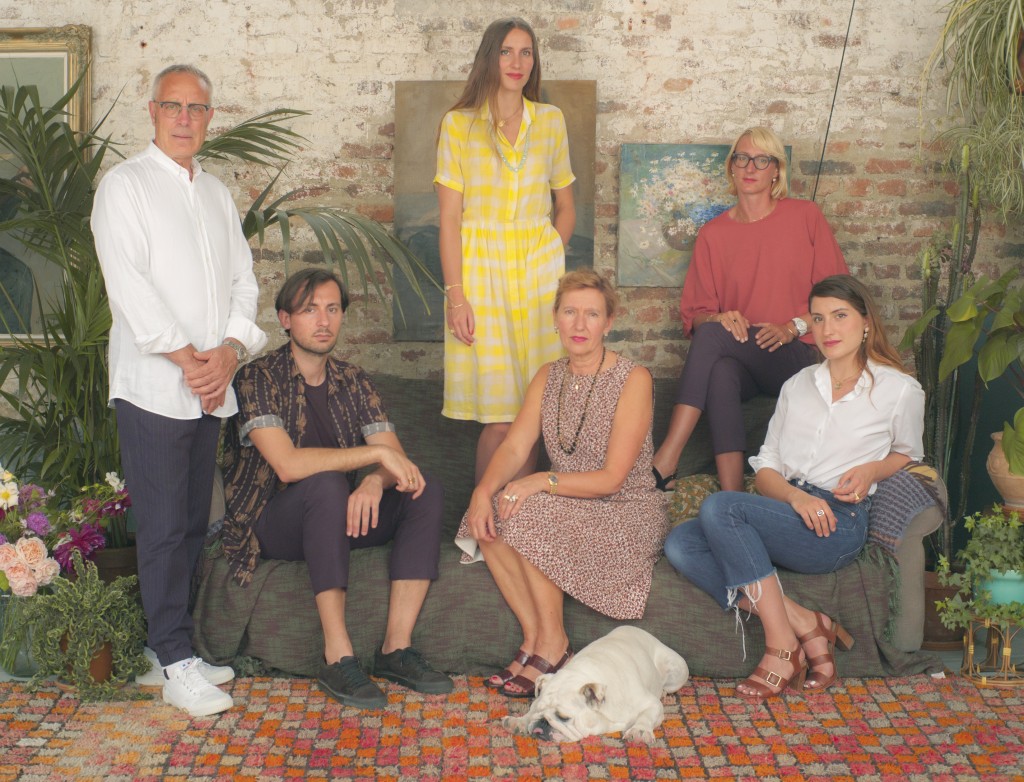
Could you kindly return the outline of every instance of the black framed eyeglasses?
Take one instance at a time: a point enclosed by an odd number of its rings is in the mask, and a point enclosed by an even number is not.
[[[757,170],[764,170],[772,163],[778,164],[779,160],[775,157],[766,155],[751,156],[744,153],[733,153],[731,160],[733,164],[741,168],[746,168],[752,160]]]
[[[169,119],[177,118],[181,113],[183,106],[181,103],[174,101],[156,101],[162,116]],[[198,120],[204,119],[211,107],[209,104],[189,103],[186,108],[191,119]]]

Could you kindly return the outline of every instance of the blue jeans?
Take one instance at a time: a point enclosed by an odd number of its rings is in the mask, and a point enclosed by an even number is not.
[[[718,492],[704,501],[697,519],[676,526],[665,541],[665,555],[674,568],[706,592],[726,610],[734,606],[737,590],[774,574],[776,565],[795,572],[817,574],[833,572],[852,562],[863,548],[867,538],[869,498],[858,504],[841,503],[828,491],[806,484],[799,488],[827,501],[837,519],[836,530],[827,537],[819,537],[786,502],[741,492]]]

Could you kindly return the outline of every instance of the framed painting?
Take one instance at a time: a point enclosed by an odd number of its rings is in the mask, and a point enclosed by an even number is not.
[[[397,81],[396,89],[394,169],[395,173],[395,233],[424,263],[439,283],[442,279],[439,249],[439,211],[433,180],[435,174],[437,132],[445,112],[459,97],[465,85],[464,81]],[[593,265],[596,135],[596,81],[551,80],[542,82],[541,101],[561,108],[566,121],[572,170],[577,179],[573,185],[577,218],[566,256],[566,269]],[[395,341],[443,341],[444,327],[443,296],[440,290],[422,281],[429,308],[429,314],[404,278],[396,275],[393,332]]]
[[[629,287],[682,287],[688,269],[697,233],[704,223],[722,213],[735,203],[735,197],[729,194],[725,173],[725,161],[730,144],[625,144],[621,146],[618,257],[618,285]],[[787,161],[791,156],[791,147],[786,147]]]
[[[37,87],[42,106],[53,105],[65,94],[87,65],[90,57],[91,31],[88,26],[70,25],[56,28],[0,29],[0,88],[6,89],[27,86]],[[43,259],[32,255],[12,237],[0,230],[0,342],[5,341],[5,334],[25,332],[8,324],[28,324],[28,331],[36,331],[44,313],[39,313],[37,303],[46,304],[60,284],[60,270]],[[88,72],[77,94],[67,108],[67,121],[73,130],[80,132],[90,127],[91,89]],[[18,175],[20,163],[8,149],[0,147],[0,177],[10,179]],[[18,209],[17,199],[0,195],[0,223],[14,215]]]

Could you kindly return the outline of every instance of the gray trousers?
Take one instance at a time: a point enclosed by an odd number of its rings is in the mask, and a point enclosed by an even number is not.
[[[191,657],[193,653],[191,640],[193,625],[188,606],[191,583],[202,548],[208,524],[221,419],[206,415],[196,419],[178,420],[146,411],[118,398],[115,403],[123,471],[137,526],[136,538],[140,589],[148,625],[148,643],[164,666]]]

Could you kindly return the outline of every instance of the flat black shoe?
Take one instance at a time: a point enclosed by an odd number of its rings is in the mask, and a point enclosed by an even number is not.
[[[662,476],[662,475],[658,469],[652,465],[652,472],[656,481],[656,488],[663,492],[673,492],[676,487],[670,487],[667,485],[675,480],[675,474],[667,478]]]
[[[454,689],[454,684],[448,676],[432,668],[423,655],[412,646],[385,654],[378,649],[375,655],[374,674],[419,692],[427,694],[448,694]]]
[[[386,695],[367,675],[360,666],[356,656],[347,656],[332,664],[322,666],[317,678],[320,688],[327,694],[344,705],[362,709],[374,709],[383,708],[387,703]]]

